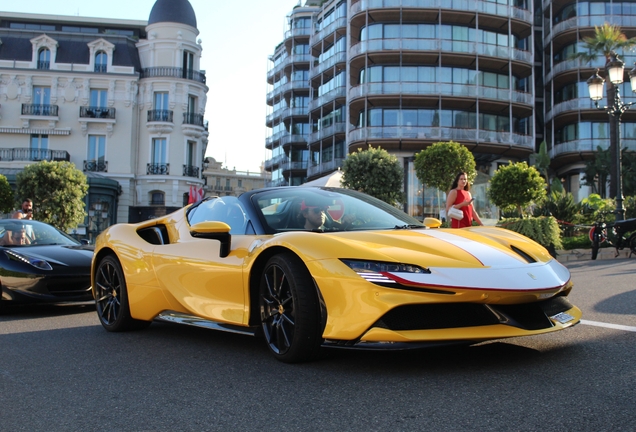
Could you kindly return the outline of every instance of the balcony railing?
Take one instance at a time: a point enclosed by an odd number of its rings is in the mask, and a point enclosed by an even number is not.
[[[198,178],[199,176],[199,172],[200,168],[196,166],[192,166],[183,164],[183,176],[190,177]]]
[[[80,109],[80,118],[90,118],[111,119],[115,119],[116,109],[114,108],[101,107],[85,106],[81,106]]]
[[[173,123],[173,110],[148,110],[147,121],[150,122],[166,122]]]
[[[159,77],[180,78],[196,81],[205,84],[206,82],[206,77],[204,72],[197,71],[175,67],[153,67],[149,68],[144,68],[142,71],[141,78],[155,78]]]
[[[84,160],[83,165],[83,172],[108,172],[108,162],[101,160]]]
[[[168,164],[156,163],[148,163],[147,166],[147,174],[150,175],[169,175],[169,162]]]
[[[194,125],[203,127],[204,123],[204,117],[202,114],[188,113],[184,113],[183,116],[183,123],[186,124]]]
[[[22,148],[0,148],[0,160],[5,161],[39,161],[43,160],[50,161],[70,161],[70,155],[67,151],[61,150],[38,149]]]
[[[44,116],[58,116],[59,105],[28,104],[22,104],[21,115]]]
[[[103,64],[95,64],[95,68],[94,71],[98,73],[106,73],[107,71],[107,65]]]
[[[45,70],[49,70],[50,68],[50,61],[38,61],[37,64],[37,69]]]

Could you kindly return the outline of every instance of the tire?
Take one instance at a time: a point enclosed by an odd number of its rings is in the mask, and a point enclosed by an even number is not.
[[[270,351],[277,360],[287,363],[292,363],[312,360],[320,356],[322,340],[322,325],[318,298],[313,280],[307,269],[299,258],[292,254],[286,253],[271,257],[265,266],[261,279],[259,290],[259,299],[262,331],[266,343]]]
[[[600,239],[601,235],[599,231],[600,229],[599,227],[596,227],[592,228],[591,236],[592,242],[592,260],[596,260],[598,255],[598,253],[600,246]]]
[[[152,322],[137,320],[132,318],[130,312],[127,289],[124,275],[119,261],[112,255],[108,255],[101,259],[97,267],[95,278],[95,287],[94,291],[97,314],[103,327],[107,330],[113,332],[117,332],[140,329],[147,327]]]

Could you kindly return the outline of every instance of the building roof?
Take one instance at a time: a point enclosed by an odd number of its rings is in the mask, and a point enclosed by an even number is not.
[[[194,10],[188,0],[157,0],[151,11],[148,23],[149,25],[162,22],[172,22],[184,24],[197,28],[196,16]]]

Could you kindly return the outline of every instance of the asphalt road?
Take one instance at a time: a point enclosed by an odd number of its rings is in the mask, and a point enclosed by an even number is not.
[[[307,364],[289,365],[275,361],[260,342],[254,338],[156,322],[146,330],[115,335],[102,330],[92,306],[75,307],[13,308],[0,317],[0,431],[437,431],[633,431],[636,420],[636,259],[610,261],[583,261],[569,264],[576,286],[570,300],[584,310],[584,322],[576,327],[550,335],[494,341],[467,348],[385,353],[336,351],[323,360]]]

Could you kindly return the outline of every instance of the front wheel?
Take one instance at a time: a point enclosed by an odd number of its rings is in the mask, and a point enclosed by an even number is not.
[[[322,332],[318,296],[311,276],[301,260],[295,255],[287,253],[271,257],[266,265],[261,278],[259,298],[261,319],[263,334],[270,351],[276,359],[287,363],[291,363],[312,360],[320,355],[320,346],[322,342]]]
[[[602,230],[600,227],[596,226],[591,229],[590,233],[590,237],[592,245],[592,260],[596,260],[598,255],[598,253],[600,246],[602,234],[601,232]]]
[[[152,322],[137,320],[131,317],[129,305],[127,288],[123,271],[119,262],[114,256],[109,255],[101,259],[97,267],[95,277],[95,286],[94,291],[97,313],[101,323],[106,330],[115,332],[139,329],[147,327]]]

